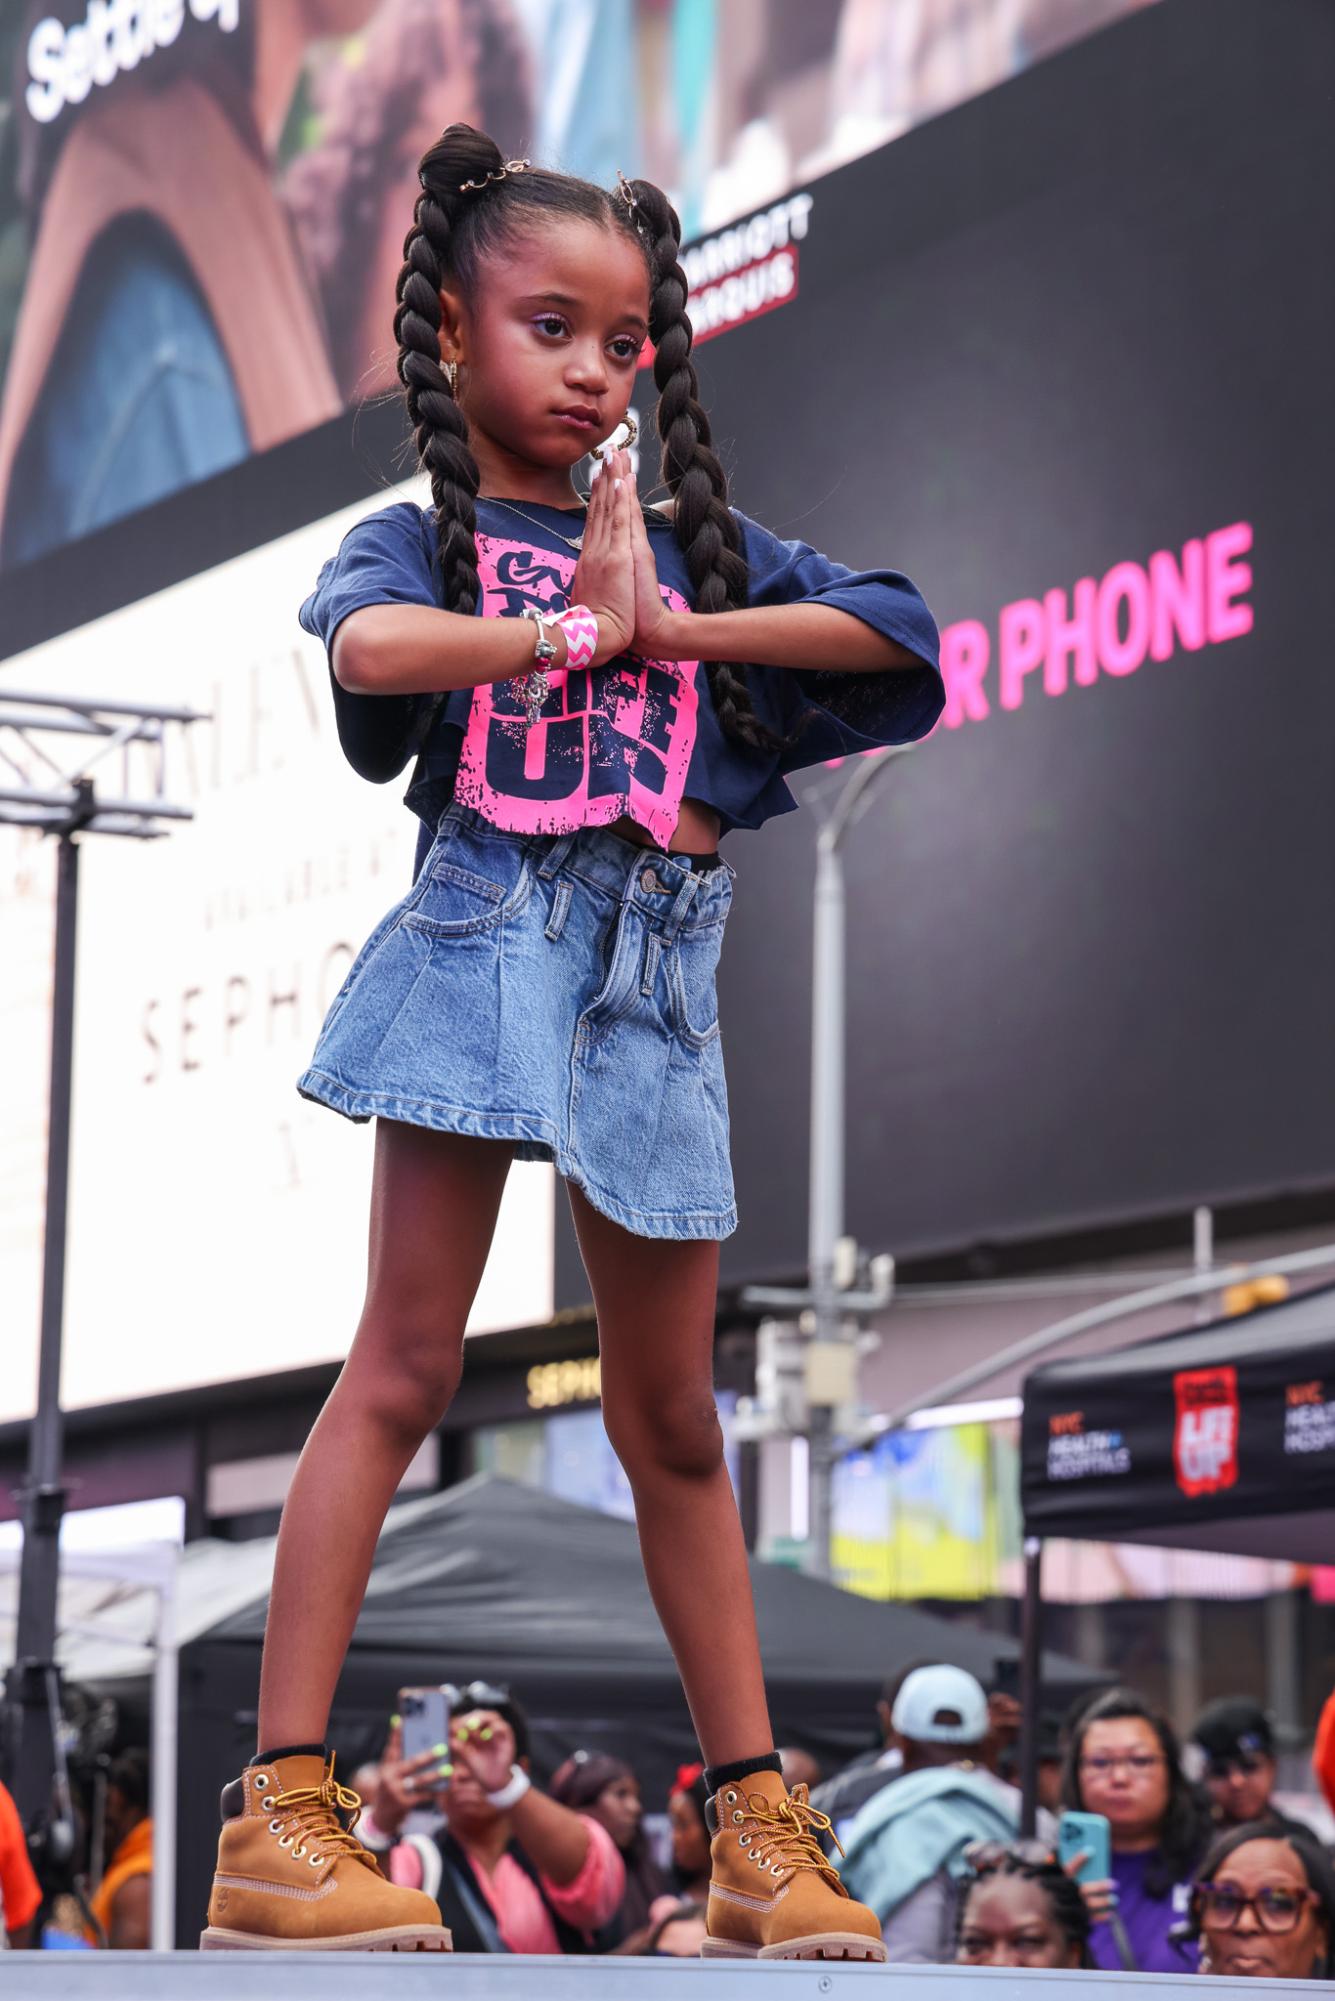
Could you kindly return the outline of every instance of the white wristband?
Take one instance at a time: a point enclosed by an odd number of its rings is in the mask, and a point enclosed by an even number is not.
[[[490,1805],[499,1810],[507,1810],[516,1804],[531,1787],[531,1780],[518,1764],[511,1766],[511,1776],[507,1785],[497,1791],[487,1793],[486,1797]]]

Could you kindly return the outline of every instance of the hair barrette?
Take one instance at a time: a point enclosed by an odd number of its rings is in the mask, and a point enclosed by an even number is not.
[[[490,171],[482,180],[471,180],[459,185],[459,192],[464,192],[483,189],[492,182],[501,180],[508,174],[521,172],[531,166],[531,159],[525,158],[505,161],[499,169]]]
[[[620,168],[617,168],[617,191],[627,206],[633,217],[638,209],[638,199],[631,184],[626,178]]]

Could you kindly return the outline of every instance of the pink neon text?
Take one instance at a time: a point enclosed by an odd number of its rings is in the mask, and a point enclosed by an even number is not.
[[[1163,662],[1179,650],[1193,651],[1249,633],[1253,627],[1252,566],[1246,559],[1253,546],[1252,526],[1239,522],[1187,542],[1179,554],[1157,550],[1145,565],[1127,560],[1113,565],[1100,580],[1084,576],[1069,593],[1057,586],[1038,598],[1021,598],[1005,605],[999,614],[995,647],[988,626],[973,618],[956,622],[941,632],[941,658],[947,698],[941,726],[948,728],[989,718],[994,706],[1015,711],[1036,691],[1055,698],[1072,686],[1092,686],[1102,673],[1120,678],[1135,673],[1147,659]]]

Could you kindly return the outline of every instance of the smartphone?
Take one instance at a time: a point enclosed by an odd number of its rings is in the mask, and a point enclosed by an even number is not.
[[[1086,1852],[1088,1858],[1074,1874],[1077,1883],[1108,1880],[1111,1876],[1110,1824],[1106,1816],[1087,1812],[1067,1811],[1062,1814],[1058,1829],[1057,1855],[1063,1868],[1077,1855]]]
[[[400,1689],[398,1693],[398,1710],[402,1720],[402,1754],[405,1762],[426,1753],[434,1753],[439,1745],[448,1745],[451,1714],[457,1692],[450,1684],[431,1687],[412,1687]]]
[[[1018,1700],[1020,1696],[1020,1662],[1018,1657],[995,1657],[994,1662],[994,1670],[992,1688],[994,1693],[1004,1695]]]

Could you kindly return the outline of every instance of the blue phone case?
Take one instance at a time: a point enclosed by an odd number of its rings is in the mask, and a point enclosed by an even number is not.
[[[1075,1880],[1080,1883],[1108,1880],[1111,1875],[1110,1827],[1106,1816],[1086,1812],[1068,1811],[1061,1816],[1058,1831],[1058,1859],[1064,1867],[1078,1854],[1088,1851],[1088,1860],[1076,1871]]]

